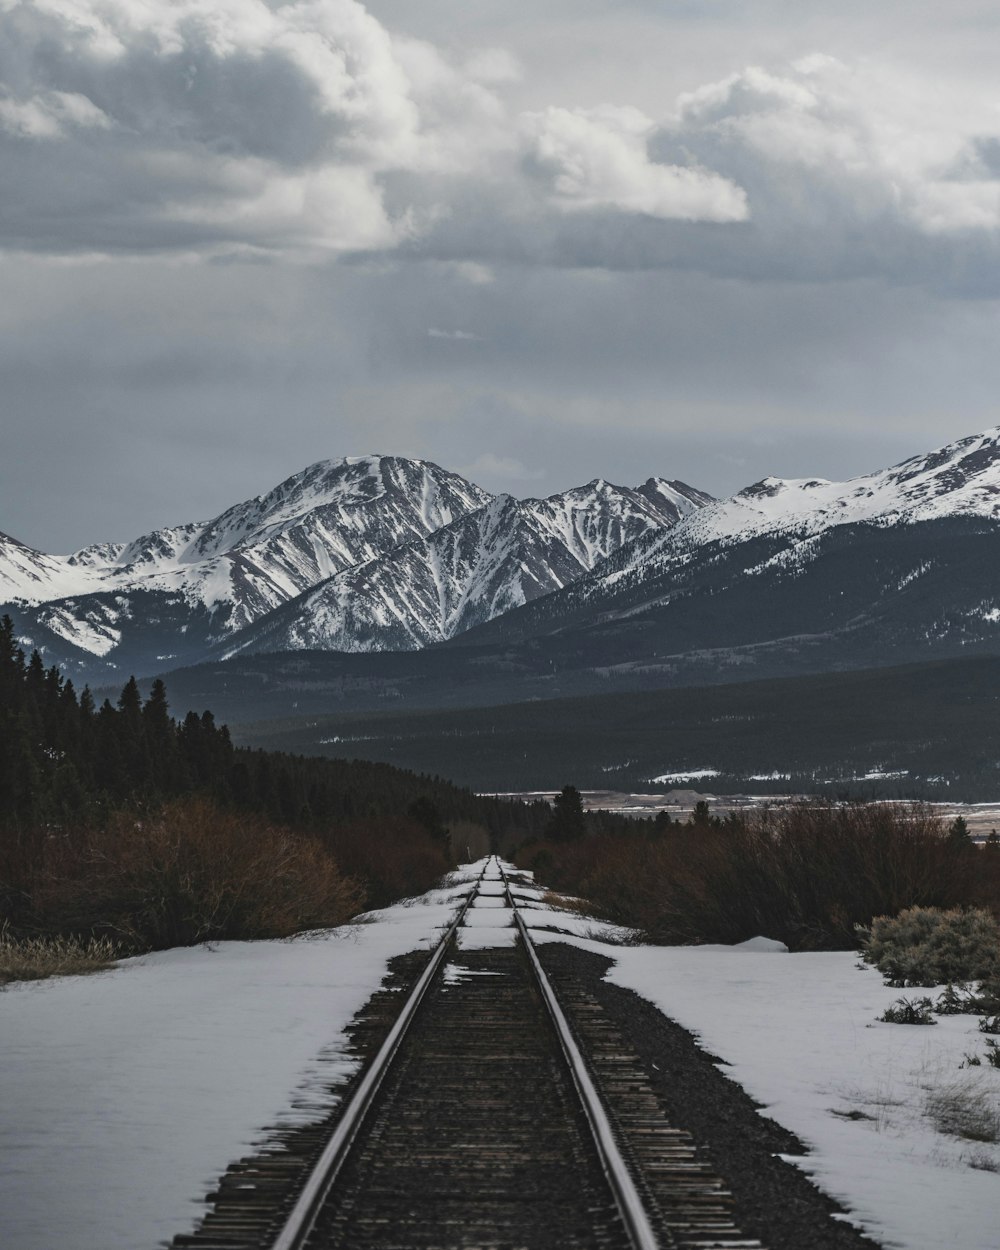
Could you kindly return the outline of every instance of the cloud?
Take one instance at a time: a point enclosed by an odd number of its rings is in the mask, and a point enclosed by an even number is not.
[[[526,169],[548,188],[554,202],[565,210],[611,208],[663,218],[721,222],[744,221],[748,215],[746,197],[741,188],[703,168],[653,163],[648,156],[647,141],[655,129],[655,123],[635,108],[606,106],[589,110],[550,107],[541,113],[526,113],[520,118]]]
[[[481,341],[479,336],[473,333],[461,330],[446,330],[432,327],[428,329],[427,334],[429,338],[457,341]]]
[[[6,173],[0,193],[0,247],[63,254],[177,252],[195,256],[265,255],[308,259],[347,252],[390,250],[441,227],[481,192],[499,206],[512,186],[511,225],[516,231],[538,212],[593,208],[684,219],[733,220],[746,214],[739,188],[688,162],[669,167],[650,160],[645,146],[655,124],[635,109],[609,106],[589,111],[554,108],[517,120],[499,93],[518,81],[522,70],[504,48],[481,48],[453,61],[430,42],[391,33],[356,0],[219,0],[208,7],[200,0],[0,0],[0,157]],[[485,270],[479,256],[456,257]]]
[[[680,97],[675,117],[662,128],[652,146],[665,159],[678,148],[706,160],[746,185],[754,216],[766,233],[788,226],[826,240],[831,257],[848,235],[865,236],[861,250],[867,264],[873,259],[871,241],[881,249],[902,248],[912,264],[917,236],[935,237],[939,244],[994,246],[1000,229],[1000,177],[988,158],[998,141],[996,115],[981,106],[975,111],[942,90],[931,103],[925,84],[895,68],[863,59],[852,65],[817,53],[775,71],[754,66]]]
[[[505,483],[540,481],[546,476],[545,470],[538,468],[530,468],[517,458],[485,452],[458,470],[462,475],[474,481],[485,480],[493,484],[499,480]]]
[[[406,207],[387,209],[383,180],[386,175],[466,168],[475,139],[490,127],[501,108],[487,85],[454,69],[431,45],[394,39],[356,0],[310,0],[274,5],[258,0],[222,0],[207,7],[199,0],[0,0],[0,157],[6,169],[0,209],[6,246],[47,251],[254,250],[281,254],[389,248],[414,231],[416,218]]]
[[[393,33],[355,0],[15,0],[0,0],[0,249],[77,256],[164,254],[211,260],[245,257],[306,260],[370,253],[446,263],[469,284],[488,286],[502,266],[620,270],[688,270],[724,278],[831,282],[870,276],[962,294],[1000,293],[1000,127],[994,112],[940,84],[931,101],[924,81],[868,57],[849,62],[818,53],[785,64],[750,66],[695,87],[656,117],[624,100],[581,107],[555,101],[519,113],[511,101],[525,69],[502,47],[443,50],[428,41]],[[545,83],[526,92],[536,105]]]
[[[605,106],[588,109],[548,107],[520,118],[522,183],[515,178],[489,189],[467,186],[455,197],[448,216],[404,245],[404,252],[444,259],[613,270],[676,270],[750,281],[842,282],[871,277],[959,296],[1000,295],[1000,123],[983,98],[937,84],[931,105],[926,80],[893,66],[863,58],[851,63],[818,53],[773,67],[751,66],[682,94],[658,124],[634,108]]]

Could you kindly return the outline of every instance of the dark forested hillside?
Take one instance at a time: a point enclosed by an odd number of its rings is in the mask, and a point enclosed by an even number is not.
[[[242,727],[243,740],[271,748],[356,755],[409,768],[439,770],[478,790],[521,791],[552,789],[568,778],[588,789],[655,791],[691,784],[718,792],[791,792],[876,797],[996,801],[1000,796],[1000,657],[971,658],[853,672],[695,688],[536,701],[474,709],[297,718]]]
[[[55,666],[46,670],[36,652],[28,661],[16,645],[8,617],[0,625],[0,824],[6,826],[84,821],[121,804],[144,805],[194,792],[209,794],[223,802],[265,813],[269,818],[304,827],[359,818],[373,819],[401,813],[419,797],[431,798],[442,820],[474,820],[493,831],[522,827],[528,831],[542,818],[521,805],[482,798],[437,776],[421,776],[381,763],[312,758],[260,750],[234,749],[227,726],[217,725],[211,711],[190,712],[178,723],[170,717],[164,682],[155,680],[145,700],[133,678],[126,683],[115,703],[106,698],[98,708],[86,686],[80,694]]]

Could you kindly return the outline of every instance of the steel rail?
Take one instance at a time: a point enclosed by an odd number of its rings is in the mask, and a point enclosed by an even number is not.
[[[556,1031],[568,1067],[585,1111],[600,1161],[627,1231],[635,1250],[662,1250],[661,1244],[654,1231],[645,1208],[620,1149],[602,1099],[591,1077],[585,1060],[548,978],[540,962],[526,924],[512,892],[509,881],[497,856],[506,894],[512,908],[515,922],[542,996]]]
[[[449,944],[481,886],[486,866],[440,941],[408,998],[400,1014],[356,1090],[346,1105],[342,1116],[272,1245],[271,1250],[301,1250],[310,1234],[378,1090],[381,1086],[403,1039],[435,975],[444,959]]]

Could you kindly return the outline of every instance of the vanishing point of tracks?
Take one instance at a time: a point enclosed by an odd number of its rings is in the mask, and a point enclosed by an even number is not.
[[[173,1247],[212,1250],[631,1250],[760,1247],[733,1224],[727,1191],[686,1133],[671,1127],[636,1055],[590,993],[570,978],[551,979],[542,968],[513,884],[496,859],[490,860],[340,1110],[335,1126],[295,1133],[280,1146],[230,1168],[212,1199],[214,1207],[194,1234],[174,1238]],[[474,940],[477,928],[511,926],[517,931],[514,945],[483,946]],[[455,935],[468,925],[469,947],[461,950]]]

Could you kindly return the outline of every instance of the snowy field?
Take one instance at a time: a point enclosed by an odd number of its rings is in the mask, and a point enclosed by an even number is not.
[[[11,987],[0,995],[0,1242],[6,1250],[147,1250],[192,1227],[203,1208],[199,1200],[230,1161],[247,1151],[265,1126],[313,1115],[325,1107],[324,1085],[351,1070],[340,1048],[343,1028],[379,984],[391,956],[432,944],[482,864],[455,873],[448,887],[373,915],[373,922],[284,942],[236,943],[171,951],[125,962],[110,973]],[[973,1016],[942,1017],[933,1028],[882,1024],[874,1020],[899,995],[847,953],[789,954],[764,941],[737,947],[668,948],[616,946],[622,931],[572,912],[546,908],[541,890],[518,889],[539,941],[566,940],[615,959],[609,978],[638,992],[695,1033],[774,1118],[807,1142],[813,1152],[798,1162],[878,1241],[910,1250],[999,1250],[1000,1149],[940,1131],[941,1107],[1000,1111],[1000,1070],[960,1067],[965,1055],[986,1050]],[[499,886],[487,886],[461,938],[461,948],[509,944],[514,935],[498,905]]]
[[[323,1114],[329,1083],[350,1074],[352,1061],[339,1051],[343,1029],[380,984],[391,957],[435,944],[482,865],[453,874],[448,887],[371,915],[375,921],[286,941],[234,942],[165,951],[125,961],[107,973],[15,985],[0,992],[0,1246],[5,1250],[148,1250],[193,1227],[205,1209],[201,1199],[230,1162],[246,1153],[265,1127]]]

